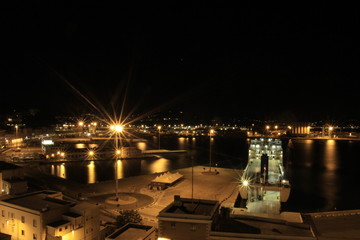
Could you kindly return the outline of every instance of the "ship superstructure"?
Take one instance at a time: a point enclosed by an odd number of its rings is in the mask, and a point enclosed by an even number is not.
[[[260,139],[251,140],[249,150],[248,163],[241,179],[240,194],[242,199],[246,201],[246,207],[248,212],[274,213],[279,213],[281,208],[281,202],[286,202],[290,194],[290,187],[289,182],[286,178],[283,162],[283,151],[281,141],[270,138],[262,138]]]

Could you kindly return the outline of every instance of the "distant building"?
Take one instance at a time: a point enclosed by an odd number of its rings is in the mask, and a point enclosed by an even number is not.
[[[1,194],[14,195],[23,193],[27,191],[27,183],[24,179],[24,173],[23,168],[14,164],[9,163],[1,161],[0,162],[0,188]]]
[[[126,225],[116,231],[104,239],[107,240],[156,240],[156,229],[152,226],[143,225],[139,224],[126,224]]]
[[[11,235],[13,240],[77,240],[99,240],[99,210],[98,206],[87,203],[76,204],[62,199],[62,193],[50,191],[42,191],[0,201],[0,210],[1,214],[0,223],[0,232]]]
[[[296,136],[305,136],[310,134],[310,130],[311,128],[309,123],[295,123],[291,126],[290,133],[291,135]]]

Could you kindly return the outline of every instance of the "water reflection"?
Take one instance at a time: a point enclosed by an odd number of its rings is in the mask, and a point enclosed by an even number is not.
[[[333,170],[337,169],[338,165],[337,160],[337,150],[336,141],[334,140],[327,140],[326,143],[325,147],[324,162],[325,160],[324,164],[327,169],[332,171]]]
[[[88,171],[88,183],[95,183],[96,181],[96,174],[94,161],[89,161],[91,162],[87,165]]]
[[[62,178],[66,179],[66,172],[65,163],[60,164],[62,165],[51,165],[51,172],[52,174]]]
[[[304,163],[306,167],[311,167],[313,163],[312,159],[312,155],[311,155],[313,151],[313,140],[305,140],[304,143],[304,152],[303,150],[304,158]]]
[[[155,173],[164,172],[169,170],[169,166],[170,162],[168,159],[164,158],[161,158],[154,161],[150,164],[149,169],[151,173]]]
[[[124,176],[124,171],[123,164],[122,160],[117,160],[115,164],[117,165],[115,166],[117,179],[122,179]]]
[[[98,148],[98,144],[90,144],[88,145],[90,149],[93,149]]]
[[[146,150],[147,148],[147,144],[144,142],[138,142],[137,144],[136,142],[136,147],[142,151]]]
[[[179,145],[179,149],[185,149],[185,138],[183,137],[179,137],[181,138],[178,138]]]
[[[75,144],[75,146],[76,149],[81,149],[86,148],[86,145],[82,143],[79,143]]]

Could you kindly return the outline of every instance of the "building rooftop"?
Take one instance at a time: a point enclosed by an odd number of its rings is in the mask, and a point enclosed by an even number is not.
[[[155,231],[155,228],[151,226],[135,224],[127,224],[121,228],[117,230],[112,234],[105,239],[112,240],[128,240],[147,239],[145,238],[151,234],[151,233]]]
[[[41,212],[47,211],[51,209],[57,208],[65,206],[72,206],[74,203],[66,201],[59,199],[48,197],[48,195],[46,191],[42,192],[36,192],[29,194],[23,195],[16,197],[4,200],[1,202],[5,202],[26,208],[37,211],[43,211]]]
[[[254,234],[254,239],[257,234],[272,236],[288,236],[288,240],[294,237],[314,238],[311,228],[309,224],[303,223],[294,222],[290,222],[283,220],[266,218],[255,216],[239,214],[230,214],[230,210],[227,208],[221,208],[220,214],[212,228],[213,233],[216,235],[216,232],[232,233],[243,234]]]
[[[21,168],[21,167],[14,164],[2,161],[0,161],[0,172],[4,171],[5,170],[10,170],[17,169]]]
[[[19,178],[13,178],[11,179],[3,179],[3,181],[5,181],[9,183],[13,183],[26,182],[26,180]]]
[[[89,211],[91,209],[97,209],[100,207],[96,205],[95,204],[82,201],[82,202],[79,203],[75,205],[72,209],[76,212],[81,211],[81,212],[85,211]]]
[[[50,226],[55,228],[66,224],[71,222],[68,222],[70,221],[64,220],[63,219],[52,223],[47,224],[47,226]]]
[[[82,215],[75,213],[71,212],[67,212],[63,214],[65,216],[75,218],[81,217]]]
[[[317,213],[312,213],[308,214],[311,218],[312,224],[314,228],[314,231],[317,237],[327,238],[346,239],[358,239],[360,235],[360,209],[355,210],[337,211]]]
[[[159,217],[179,217],[194,218],[211,219],[219,206],[219,201],[208,200],[196,199],[181,198],[177,195],[174,195],[174,201],[170,205],[165,208],[159,213]]]

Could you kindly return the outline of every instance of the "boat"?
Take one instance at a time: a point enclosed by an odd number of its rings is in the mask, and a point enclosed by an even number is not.
[[[285,170],[283,164],[283,152],[281,140],[269,138],[253,139],[250,142],[248,157],[248,162],[241,178],[239,192],[245,208],[247,212],[258,213],[269,213],[276,214],[280,213],[282,203],[287,202],[291,189],[289,181],[286,176]]]

